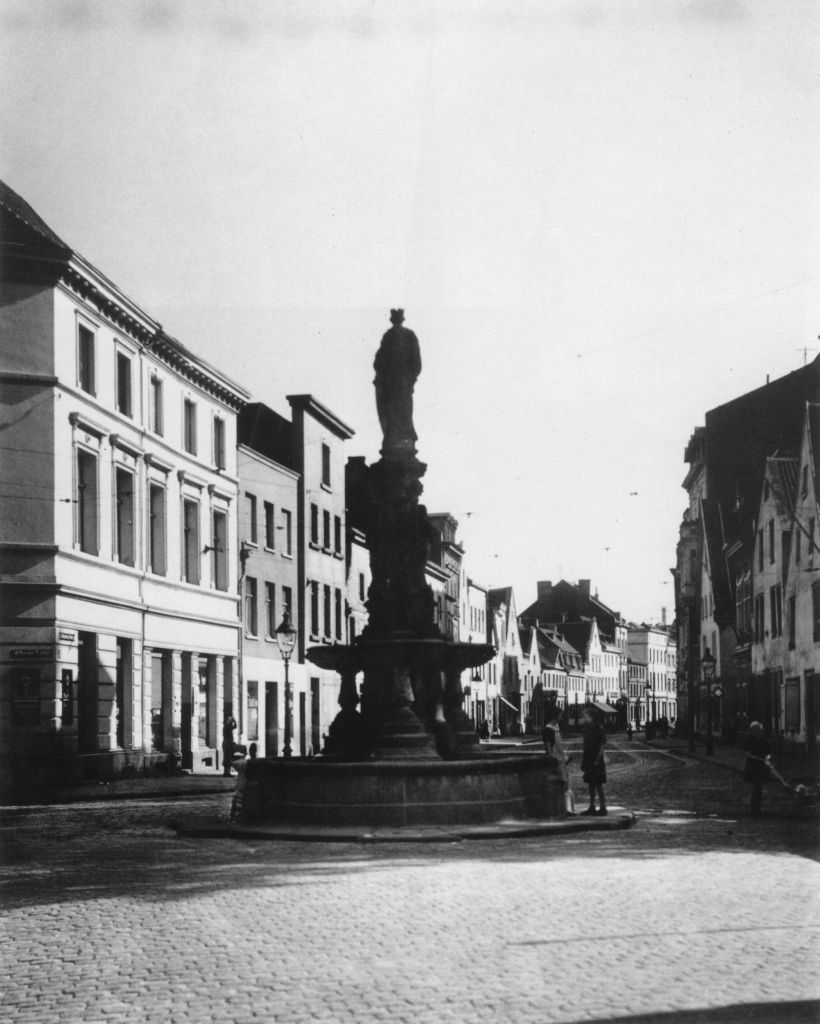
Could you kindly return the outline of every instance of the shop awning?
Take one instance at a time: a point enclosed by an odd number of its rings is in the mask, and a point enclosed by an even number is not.
[[[509,701],[502,695],[499,695],[501,701],[511,708],[517,712],[519,711],[518,707],[517,707]]]
[[[596,702],[591,702],[592,706],[596,708],[602,712],[608,714],[617,714],[617,710],[609,704],[601,702]]]

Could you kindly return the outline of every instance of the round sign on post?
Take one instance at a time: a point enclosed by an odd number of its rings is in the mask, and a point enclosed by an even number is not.
[[[714,697],[720,698],[722,695],[722,689],[719,687],[715,687],[712,692]]]

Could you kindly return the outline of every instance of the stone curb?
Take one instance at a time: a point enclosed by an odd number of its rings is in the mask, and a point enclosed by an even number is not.
[[[369,830],[365,827],[318,828],[314,826],[238,826],[234,825],[195,827],[176,826],[177,835],[184,838],[263,840],[302,842],[393,843],[459,842],[463,841],[562,835],[596,831],[601,832],[628,829],[637,823],[633,811],[609,815],[605,818],[583,818],[579,816],[553,821],[502,822],[494,825],[458,826],[450,828],[432,826]]]

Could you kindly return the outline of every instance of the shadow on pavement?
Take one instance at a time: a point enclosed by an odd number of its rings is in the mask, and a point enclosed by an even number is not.
[[[795,1002],[750,1003],[692,1010],[680,1010],[614,1018],[600,1018],[584,1024],[817,1024],[820,1019],[820,1001],[793,1001]]]

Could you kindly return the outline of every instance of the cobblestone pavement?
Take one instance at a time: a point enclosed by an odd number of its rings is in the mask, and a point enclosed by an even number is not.
[[[172,826],[225,819],[231,795],[6,809],[0,814],[3,862],[0,872],[4,968],[0,1003],[6,1022],[162,1022],[166,1024],[288,1022],[439,1024],[506,1021],[512,1024],[608,1020],[669,1022],[816,1021],[820,1009],[817,821],[795,815],[787,801],[771,790],[766,817],[753,821],[742,811],[746,792],[737,772],[625,741],[609,750],[609,791],[612,802],[634,808],[639,824],[626,831],[461,842],[373,845],[194,839],[178,837]]]

